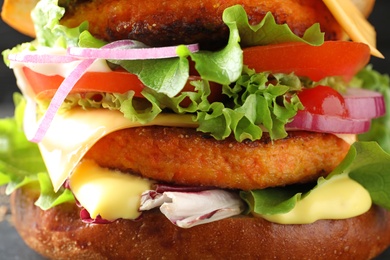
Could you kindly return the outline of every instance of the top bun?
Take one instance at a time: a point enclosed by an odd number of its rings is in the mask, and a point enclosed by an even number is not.
[[[63,21],[67,26],[77,26],[85,20],[89,20],[91,32],[99,38],[111,41],[129,37],[134,40],[138,40],[152,46],[159,45],[167,45],[199,42],[223,43],[226,39],[227,31],[221,19],[223,10],[230,5],[242,4],[249,14],[251,23],[259,23],[266,11],[272,11],[278,23],[287,23],[297,35],[302,35],[307,28],[313,24],[319,22],[327,40],[339,40],[344,38],[342,30],[321,0],[306,0],[297,2],[293,0],[230,0],[221,2],[216,0],[171,1],[165,1],[158,7],[159,2],[122,0],[116,1],[108,0],[97,6],[94,1],[70,1],[75,4],[68,8]],[[26,0],[22,1],[4,0],[1,16],[4,21],[17,30],[31,37],[35,37],[34,27],[30,16],[30,12],[39,0]],[[371,13],[375,0],[352,0],[366,17]],[[190,7],[192,11],[190,16],[187,11]],[[122,8],[124,4],[127,8]],[[185,16],[185,21],[181,18]]]

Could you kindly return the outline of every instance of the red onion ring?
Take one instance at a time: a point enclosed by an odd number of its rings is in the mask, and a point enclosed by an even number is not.
[[[385,115],[386,111],[385,101],[383,97],[380,93],[373,91],[365,89],[357,88],[348,88],[346,93],[343,96],[345,103],[346,107],[349,112],[349,118],[354,119],[370,119],[379,117]]]
[[[68,55],[75,57],[84,58],[102,59],[125,60],[134,60],[155,59],[159,59],[177,57],[177,46],[162,47],[154,48],[136,48],[122,49],[124,48],[117,49],[121,46],[115,46],[117,47],[95,49],[97,48],[90,48],[72,47],[68,49]],[[199,50],[198,44],[193,44],[191,45],[187,45],[187,47],[191,52],[195,52]],[[124,44],[122,46],[132,46],[126,41],[118,41]]]
[[[8,57],[9,60],[15,62],[27,63],[54,64],[63,63],[67,63],[80,60],[78,58],[69,56],[60,55],[48,54],[36,53],[30,52],[32,53],[27,53],[9,54]]]
[[[366,132],[369,130],[371,124],[371,120],[364,120],[344,118],[335,116],[330,116],[317,114],[313,114],[306,111],[298,111],[297,115],[293,119],[293,121],[287,124],[286,128],[309,131],[330,133],[337,134],[358,134]]]

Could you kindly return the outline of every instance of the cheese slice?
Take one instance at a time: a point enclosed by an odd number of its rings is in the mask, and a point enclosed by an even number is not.
[[[120,172],[100,167],[93,160],[83,160],[75,169],[74,173],[69,180],[69,184],[73,193],[81,205],[89,212],[90,216],[94,219],[99,216],[104,219],[112,221],[120,218],[129,219],[137,219],[142,214],[139,210],[141,194],[144,192],[151,189],[152,183],[150,180],[129,174],[125,174]]]
[[[352,40],[357,42],[361,42],[367,44],[370,48],[372,56],[373,55],[380,58],[385,58],[376,48],[376,33],[374,28],[367,20],[357,7],[353,3],[351,0],[322,0],[331,12],[337,21]]]
[[[88,111],[81,109],[74,109],[64,114],[57,114],[54,119],[44,139],[39,143],[39,147],[54,187],[55,191],[59,189],[89,149],[101,138],[117,130],[141,126],[140,123],[133,122],[123,117],[122,113],[118,111],[111,111],[107,109],[94,109]],[[189,127],[197,127],[197,124],[193,122],[191,115],[159,114],[150,124],[142,125],[159,125]]]

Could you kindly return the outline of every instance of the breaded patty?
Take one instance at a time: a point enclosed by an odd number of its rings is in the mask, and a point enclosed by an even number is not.
[[[191,185],[215,186],[225,188],[234,188],[247,190],[307,182],[315,180],[320,176],[325,176],[338,165],[347,153],[350,145],[334,135],[328,134],[297,131],[290,132],[287,138],[271,142],[267,132],[259,141],[245,141],[240,143],[232,139],[217,141],[205,134],[190,128],[180,128],[152,126],[120,130],[103,138],[95,144],[85,157],[94,160],[101,166],[139,174],[152,179],[180,184]]]
[[[344,36],[341,28],[324,4],[322,0],[196,0],[185,1],[179,0],[150,1],[128,0],[91,0],[89,1],[67,1],[65,17],[62,19],[62,23],[68,26],[77,26],[86,19],[90,25],[90,32],[99,38],[109,41],[129,38],[143,42],[151,46],[158,46],[180,44],[199,43],[203,46],[220,46],[226,43],[229,31],[222,21],[222,14],[225,8],[239,3],[246,9],[251,24],[259,23],[267,12],[272,12],[278,24],[287,23],[296,35],[302,36],[306,29],[315,23],[319,22],[327,40],[337,40]]]

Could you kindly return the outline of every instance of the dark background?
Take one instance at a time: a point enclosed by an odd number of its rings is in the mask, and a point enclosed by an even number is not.
[[[22,259],[37,260],[42,258],[25,246],[13,228],[12,224],[9,220],[9,212],[5,213],[1,211],[7,206],[7,201],[2,201],[1,191],[3,190],[0,187],[0,259]],[[386,74],[390,73],[390,31],[389,27],[390,23],[390,0],[377,0],[373,13],[370,18],[371,23],[375,26],[377,33],[378,49],[388,58],[384,59],[372,58],[371,62],[376,70]],[[11,70],[9,69],[0,60],[0,117],[8,116],[12,116],[12,93],[17,91],[15,80]],[[31,39],[16,32],[11,28],[7,26],[0,20],[0,51],[11,48],[17,44],[31,40]],[[387,252],[377,259],[390,259],[390,249]],[[2,5],[3,1],[0,1],[0,6]]]

